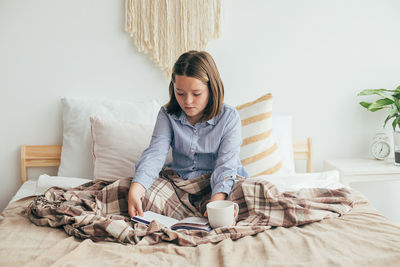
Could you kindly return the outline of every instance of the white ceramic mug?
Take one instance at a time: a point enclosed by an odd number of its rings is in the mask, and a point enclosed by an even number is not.
[[[239,208],[238,204],[231,201],[225,200],[221,200],[219,201],[214,201],[207,204],[207,209],[208,219],[210,224],[212,228],[216,228],[226,226],[232,226],[239,213]],[[234,210],[236,210],[236,216],[234,216]]]

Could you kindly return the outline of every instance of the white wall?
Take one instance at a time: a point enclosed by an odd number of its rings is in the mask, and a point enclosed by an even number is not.
[[[220,70],[226,89],[226,102],[235,105],[269,92],[275,95],[274,113],[279,114],[292,114],[294,119],[294,135],[298,137],[311,136],[314,142],[316,171],[321,170],[323,159],[364,156],[368,156],[369,145],[375,132],[381,128],[385,113],[368,113],[358,105],[357,91],[367,88],[393,88],[400,84],[400,19],[398,15],[400,1],[392,0],[371,1],[363,0],[338,0],[332,1],[310,0],[268,0],[250,1],[224,0],[222,36],[208,45],[207,49],[214,57]],[[0,4],[0,126],[0,177],[2,184],[0,191],[0,211],[4,208],[19,186],[19,150],[21,144],[60,144],[62,140],[62,128],[60,106],[60,98],[64,96],[94,96],[115,99],[128,99],[156,97],[163,101],[167,100],[167,81],[160,70],[144,55],[137,52],[129,36],[123,31],[124,19],[124,1],[106,1],[2,0]],[[390,203],[400,202],[395,193],[400,191],[400,182],[385,183],[359,187],[383,213],[400,223],[400,215]],[[392,188],[391,194],[387,195],[387,187]]]

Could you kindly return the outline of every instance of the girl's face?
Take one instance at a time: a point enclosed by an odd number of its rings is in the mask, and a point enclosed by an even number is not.
[[[196,124],[201,118],[208,103],[209,97],[209,92],[208,85],[197,79],[192,77],[177,75],[175,75],[174,92],[176,98],[178,103],[181,108],[185,113],[189,122],[192,125]]]

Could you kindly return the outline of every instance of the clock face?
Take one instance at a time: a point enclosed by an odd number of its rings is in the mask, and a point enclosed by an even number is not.
[[[389,156],[390,152],[390,146],[387,142],[383,141],[377,141],[372,144],[371,150],[372,154],[376,159],[380,159],[381,160],[385,159]]]

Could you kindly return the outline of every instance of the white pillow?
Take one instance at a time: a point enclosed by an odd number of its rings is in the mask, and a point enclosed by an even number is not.
[[[91,128],[93,147],[92,151],[94,163],[94,179],[111,180],[119,179],[127,177],[134,177],[135,165],[143,152],[150,144],[153,129],[153,125],[147,125],[102,118],[96,115],[90,117],[91,123]]]
[[[63,125],[63,143],[60,166],[58,172],[58,176],[69,177],[79,177],[93,179],[93,161],[91,151],[92,144],[90,126],[90,116],[94,114],[100,115],[104,118],[114,119],[134,122],[138,123],[154,125],[158,112],[160,108],[160,104],[155,100],[129,102],[92,99],[70,98],[62,98]]]
[[[271,92],[252,101],[243,104],[236,107],[237,110],[241,119],[242,129],[242,143],[239,154],[242,165],[244,166],[250,177],[276,173],[282,169],[282,158],[278,150],[278,146],[273,135],[272,114],[272,109],[273,97]]]
[[[36,185],[35,194],[35,195],[39,195],[44,194],[45,191],[50,188],[54,186],[57,186],[63,188],[73,188],[81,185],[91,181],[90,179],[76,178],[68,177],[50,176],[46,174],[42,174],[44,175],[40,175]]]
[[[282,168],[276,174],[294,174],[295,172],[294,152],[293,147],[293,143],[292,120],[292,116],[284,115],[274,115],[272,119],[272,123],[273,131],[272,133],[275,139],[278,146],[278,152],[280,153],[282,161]]]

